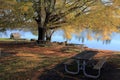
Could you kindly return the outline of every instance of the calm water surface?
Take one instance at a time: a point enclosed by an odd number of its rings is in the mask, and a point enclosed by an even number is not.
[[[92,40],[87,40],[86,37],[83,43],[80,39],[79,41],[74,35],[73,38],[69,41],[67,42],[71,43],[80,44],[84,44],[90,48],[99,49],[105,50],[109,50],[120,51],[120,34],[117,33],[113,33],[112,37],[112,41],[111,39],[110,43],[106,44],[106,43],[102,41]],[[62,42],[67,40],[63,37],[63,33],[61,32],[55,32],[53,36],[55,37],[51,39],[53,40],[51,41],[57,41]]]

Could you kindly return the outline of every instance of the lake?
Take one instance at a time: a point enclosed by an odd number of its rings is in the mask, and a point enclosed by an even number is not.
[[[116,33],[113,33],[112,36],[112,41],[111,39],[110,43],[107,44],[102,41],[92,40],[87,40],[87,38],[84,38],[84,42],[83,42],[75,37],[74,34],[71,40],[68,40],[68,43],[81,44],[85,44],[87,47],[96,49],[109,50],[120,51],[120,34]],[[5,32],[7,33],[5,34],[0,34],[0,37],[5,38],[9,38],[9,35],[14,32],[19,32],[20,33],[22,38],[26,38],[29,39],[33,38],[37,39],[37,36],[34,35],[30,32],[29,31],[27,32],[15,30],[11,31],[9,30]],[[52,42],[54,41],[63,42],[67,40],[63,37],[63,32],[61,31],[57,31],[53,34],[52,38]]]
[[[80,39],[79,41],[74,35],[73,38],[69,41],[67,42],[71,43],[80,44],[85,44],[87,47],[96,49],[109,50],[120,51],[120,34],[116,33],[113,33],[112,36],[112,41],[111,39],[110,43],[106,43],[102,41],[92,40],[87,40],[87,39],[86,37],[83,43]],[[61,32],[58,31],[54,33],[52,39],[52,41],[56,41],[61,42],[66,41],[66,40],[63,36],[62,30]]]

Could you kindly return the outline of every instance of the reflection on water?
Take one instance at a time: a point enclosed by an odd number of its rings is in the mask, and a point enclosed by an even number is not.
[[[69,43],[82,44],[84,44],[90,48],[100,49],[107,50],[111,50],[120,51],[120,34],[116,33],[113,33],[112,36],[112,40],[100,41],[102,40],[88,40],[87,37],[86,39],[84,35],[81,39],[78,39],[74,34],[73,37],[71,40],[67,40]],[[66,40],[63,36],[63,32],[62,31],[58,31],[54,33],[52,39],[52,41],[56,41],[61,42],[66,41]]]

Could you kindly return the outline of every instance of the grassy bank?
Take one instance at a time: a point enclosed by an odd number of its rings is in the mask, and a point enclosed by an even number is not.
[[[38,76],[41,78],[39,80],[62,80],[60,79],[67,80],[77,80],[81,78],[80,75],[75,76],[67,75],[64,70],[64,65],[60,63],[62,63],[63,62],[70,57],[71,57],[77,53],[78,53],[73,50],[73,52],[69,52],[67,53],[62,51],[64,47],[59,46],[47,47],[43,47],[37,46],[33,44],[25,44],[27,45],[21,44],[21,45],[16,44],[12,44],[12,46],[9,44],[4,45],[5,43],[4,44],[0,44],[0,48],[2,49],[2,54],[0,57],[0,80],[37,80],[32,78],[36,76],[34,75],[39,72]],[[109,77],[112,76],[112,79],[117,80],[119,80],[119,73],[120,73],[118,69],[120,68],[120,52],[104,51],[99,51],[97,52],[101,54],[97,56],[100,57],[105,56],[109,57],[107,61],[108,64],[111,64],[105,69],[108,69],[108,71],[106,71],[103,73],[107,75],[103,75],[102,80],[110,80]],[[109,70],[112,68],[114,70]],[[57,65],[61,65],[60,67]],[[78,51],[80,49],[76,50]],[[116,70],[115,72],[113,71]],[[68,79],[71,78],[73,79]],[[4,40],[3,38],[2,40]],[[61,70],[63,71],[60,71]]]
[[[0,41],[14,41],[12,39],[8,38],[0,38]]]

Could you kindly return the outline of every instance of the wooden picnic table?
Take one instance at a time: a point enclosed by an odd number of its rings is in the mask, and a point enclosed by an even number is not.
[[[77,74],[81,71],[79,70],[83,70],[83,65],[87,65],[86,64],[86,62],[92,59],[97,53],[98,52],[92,51],[84,51],[74,56],[66,62],[65,63],[65,71],[72,74]],[[67,65],[71,64],[73,61],[77,63],[77,71],[73,72],[73,71],[68,70],[68,66]],[[85,64],[83,64],[83,63],[84,63]]]
[[[87,74],[86,69],[87,62],[88,62],[93,59],[93,57],[98,53],[95,51],[83,51],[83,52],[76,55],[72,57],[69,61],[65,63],[65,71],[72,74],[77,74],[81,71],[79,70],[82,70],[85,76],[93,78],[98,78],[100,75],[100,70],[105,62],[105,59],[102,59],[102,60],[98,62],[99,63],[95,65],[94,68],[95,69],[99,70],[98,71],[98,74],[94,76],[95,75],[91,75]],[[68,65],[72,63],[73,61],[77,63],[77,71],[71,71],[68,69]],[[97,67],[97,68],[96,69],[96,67]]]

